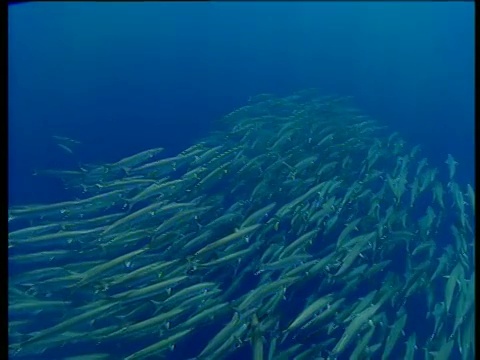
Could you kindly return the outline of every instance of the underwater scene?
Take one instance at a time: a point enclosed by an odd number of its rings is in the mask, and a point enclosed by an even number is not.
[[[59,360],[156,359],[193,360],[247,359],[258,360],[475,359],[475,199],[473,69],[473,4],[467,3],[227,3],[26,3],[9,5],[8,337],[10,358]]]

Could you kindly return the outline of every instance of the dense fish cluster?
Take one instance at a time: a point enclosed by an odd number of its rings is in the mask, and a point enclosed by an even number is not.
[[[305,90],[284,98],[264,94],[251,98],[248,104],[224,117],[213,134],[173,157],[162,157],[162,148],[151,149],[110,164],[83,165],[77,170],[44,171],[46,175],[58,176],[79,198],[60,203],[9,208],[9,351],[11,358],[80,359],[287,359],[474,359],[474,188],[456,183],[456,162],[450,154],[443,169],[430,167],[419,146],[410,146],[396,133],[391,133],[353,107],[347,98],[319,96],[315,90]]]

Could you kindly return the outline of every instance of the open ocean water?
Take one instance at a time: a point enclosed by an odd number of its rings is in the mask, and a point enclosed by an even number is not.
[[[111,163],[148,149],[163,147],[161,158],[173,157],[219,131],[221,118],[246,105],[255,94],[270,93],[282,99],[305,89],[316,88],[321,96],[351,97],[350,104],[386,128],[387,137],[395,131],[411,147],[418,144],[430,167],[439,169],[437,180],[443,184],[446,198],[450,181],[445,161],[450,153],[457,163],[455,181],[464,190],[469,183],[475,189],[474,143],[474,2],[257,2],[146,2],[142,3],[62,2],[27,2],[9,6],[8,23],[8,180],[9,208],[14,209],[31,204],[48,204],[84,198],[78,191],[68,187],[58,178],[40,175],[42,171],[54,169],[70,170]],[[91,348],[79,348],[55,338],[59,345],[39,347],[29,354],[11,353],[21,359],[61,359],[86,353],[107,353],[110,359],[121,359],[151,344],[152,338],[139,338],[134,347],[101,341],[87,343]],[[424,359],[424,345],[431,333],[432,321],[423,320],[428,311],[425,296],[416,294],[405,305],[408,321],[390,359],[404,359],[404,344],[414,330],[417,334],[416,359]],[[189,359],[198,354],[210,339],[230,321],[231,315],[212,322],[173,350],[163,353],[169,359]],[[442,213],[444,223],[435,237],[438,258],[447,245],[454,244],[449,225],[457,221],[453,201],[449,198]],[[285,296],[289,306],[279,307],[285,319],[294,319],[311,294],[310,287]],[[40,307],[27,317],[32,327],[18,332],[11,342],[25,341],[48,322]],[[233,346],[228,359],[252,359],[249,339]],[[264,331],[265,353],[274,338],[281,338],[286,324],[280,322],[282,329]],[[420,208],[406,210],[412,218],[421,219],[431,201],[430,189]],[[53,136],[62,136],[80,142],[68,151],[60,146]],[[36,268],[9,262],[12,275]],[[96,301],[96,296],[77,299],[64,298],[80,306]],[[287,224],[281,223],[277,231],[287,233],[283,241],[295,240]],[[259,278],[253,275],[244,282],[245,291],[255,288]],[[399,273],[405,270],[405,261],[393,261],[390,270]],[[456,341],[449,359],[463,359]],[[364,297],[367,291],[361,288],[348,294],[352,299]],[[318,345],[310,336],[301,340],[304,347]],[[206,189],[204,195],[213,197],[224,188]],[[88,332],[88,323],[65,331]],[[225,209],[239,200],[231,196],[224,201]],[[466,236],[466,244],[474,245],[473,229]],[[342,324],[332,333],[338,340],[342,334]],[[340,292],[343,285],[333,284],[329,291]],[[27,225],[23,222],[19,225],[11,224],[10,232]],[[443,289],[432,290],[442,302]],[[474,267],[472,262],[464,278],[469,279]],[[408,252],[403,249],[395,256],[408,257]],[[381,358],[381,347],[378,352],[366,358]],[[66,311],[59,322],[75,313]],[[270,213],[259,221],[265,224],[271,217]],[[340,137],[348,133],[347,128],[339,130]],[[269,190],[281,197],[278,187]],[[341,228],[329,235],[337,238]],[[272,137],[279,130],[272,124]],[[396,318],[389,314],[389,326]],[[66,292],[71,298],[83,296]],[[348,359],[347,352],[336,357]],[[258,143],[266,142],[259,133]],[[107,324],[115,323],[110,319],[102,319]],[[230,138],[232,146],[241,144]],[[296,338],[285,341],[295,345]],[[152,334],[162,332],[155,327]]]

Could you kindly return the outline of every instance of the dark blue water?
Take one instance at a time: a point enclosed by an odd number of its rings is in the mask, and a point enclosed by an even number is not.
[[[316,87],[326,94],[351,95],[355,104],[366,113],[400,134],[412,145],[419,144],[430,165],[441,167],[446,172],[445,160],[450,152],[459,163],[456,179],[459,184],[474,183],[474,25],[473,3],[289,3],[91,3],[29,3],[9,6],[9,205],[60,201],[73,196],[55,179],[31,176],[35,170],[76,168],[78,164],[112,162],[145,149],[162,146],[166,156],[174,155],[215,129],[215,120],[245,104],[250,96],[265,92],[286,95],[305,88]],[[73,155],[65,153],[52,140],[52,135],[68,136],[82,142]]]
[[[398,131],[413,144],[419,143],[433,164],[442,165],[448,153],[452,153],[459,163],[459,182],[473,182],[474,106],[474,66],[473,3],[237,3],[28,3],[9,6],[9,204],[56,201],[68,196],[58,182],[31,176],[34,170],[68,166],[73,167],[79,162],[98,162],[111,161],[150,147],[163,146],[172,155],[208,133],[216,119],[245,103],[249,96],[262,92],[285,94],[308,87],[318,87],[327,94],[352,95],[357,105],[370,115]],[[51,135],[65,135],[83,142],[73,158],[52,144]]]

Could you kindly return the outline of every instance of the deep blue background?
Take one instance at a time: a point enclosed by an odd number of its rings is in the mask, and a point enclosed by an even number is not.
[[[30,3],[9,6],[9,204],[58,201],[69,196],[56,181],[30,176],[35,169],[72,168],[79,162],[99,162],[112,161],[147,148],[161,146],[168,150],[166,154],[174,154],[208,133],[216,119],[244,104],[249,96],[262,92],[271,92],[283,95],[308,87],[319,87],[327,94],[353,95],[357,105],[370,115],[398,131],[413,144],[420,143],[431,164],[443,167],[448,152],[452,153],[459,163],[459,183],[473,183],[474,123],[474,3],[314,3],[73,3]],[[68,136],[83,141],[74,158],[52,144],[51,135]]]

